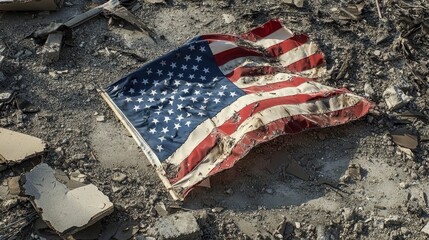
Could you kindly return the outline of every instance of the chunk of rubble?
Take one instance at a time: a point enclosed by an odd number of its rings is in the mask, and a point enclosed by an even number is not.
[[[91,184],[79,187],[71,190],[64,184],[57,179],[55,170],[51,168],[46,164],[42,163],[33,168],[31,171],[25,174],[24,193],[31,198],[31,202],[42,218],[48,225],[52,229],[62,236],[67,236],[74,233],[95,223],[102,218],[113,212],[113,205],[109,200],[109,198],[99,191],[95,185]]]
[[[13,131],[4,128],[0,128],[0,171],[5,169],[5,166],[9,166],[20,163],[31,158],[41,155],[45,150],[46,145],[41,139],[31,136]]]
[[[55,62],[59,60],[63,37],[63,33],[59,31],[58,31],[50,34],[49,34],[42,51],[43,56],[42,59],[42,63],[45,64],[49,64]]]
[[[429,235],[429,222],[427,223],[426,224],[421,230],[421,232],[422,232]]]
[[[171,240],[194,239],[194,240],[201,239],[200,230],[199,226],[196,219],[191,212],[183,212],[181,213],[177,213],[160,219],[155,223],[154,228],[149,231],[150,235],[157,236],[157,239]]]
[[[393,142],[399,146],[410,149],[416,149],[419,144],[418,137],[410,130],[406,128],[401,128],[393,130],[390,133],[392,137]]]
[[[411,97],[407,95],[400,89],[398,87],[390,86],[383,92],[383,96],[389,110],[395,110],[401,108],[406,105],[406,104],[412,100],[412,97]]]

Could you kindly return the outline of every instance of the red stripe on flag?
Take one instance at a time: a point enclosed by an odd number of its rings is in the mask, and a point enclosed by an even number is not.
[[[294,76],[296,77],[293,77],[289,80],[285,79],[284,81],[280,82],[263,85],[259,86],[254,86],[240,89],[243,90],[246,94],[250,94],[258,92],[263,92],[272,91],[286,87],[295,86],[293,85],[297,86],[304,82],[313,81],[316,79],[310,78],[306,78],[300,77]]]
[[[308,36],[303,34],[299,34],[301,35],[295,35],[292,37],[282,42],[272,46],[266,49],[266,53],[267,52],[273,57],[278,57],[283,54],[286,53],[291,50],[308,42],[309,40]]]
[[[246,119],[263,110],[274,106],[288,104],[298,104],[321,98],[326,98],[346,92],[346,90],[336,89],[329,92],[319,92],[312,94],[302,94],[269,99],[258,101],[257,105],[251,103],[239,111],[236,115],[232,117],[216,129],[209,135],[196,147],[193,150],[188,157],[181,162],[179,171],[175,179],[170,179],[171,183],[178,181],[189,173],[207,154],[214,146],[218,138],[219,139],[231,135]],[[234,119],[239,119],[238,121]]]
[[[276,19],[274,19],[267,22],[263,25],[250,31],[250,32],[240,35],[243,38],[250,41],[256,41],[266,37],[271,34],[280,29],[284,27],[280,21]]]
[[[311,69],[325,64],[325,60],[324,55],[323,53],[316,53],[306,58],[304,58],[296,62],[291,64],[292,65],[287,66],[287,69],[292,72],[296,73]]]
[[[223,161],[213,169],[212,169],[207,177],[215,175],[217,173],[233,167],[237,161],[243,158],[255,146],[284,134],[292,134],[315,128],[324,127],[328,127],[343,124],[349,121],[360,118],[366,114],[371,107],[371,103],[366,100],[362,100],[353,106],[326,114],[299,115],[276,120],[258,129],[245,134],[241,141],[236,144],[228,158]],[[190,187],[182,192],[184,197],[194,188]]]
[[[249,49],[241,47],[237,47],[219,53],[214,56],[216,62],[218,66],[220,66],[224,64],[237,58],[243,57],[256,56],[263,56],[263,53],[259,52]]]

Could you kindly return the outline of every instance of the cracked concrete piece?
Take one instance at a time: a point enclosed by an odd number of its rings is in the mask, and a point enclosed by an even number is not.
[[[0,165],[12,165],[21,162],[25,160],[39,155],[44,152],[45,148],[45,144],[41,139],[31,136],[13,131],[4,128],[0,128]]]
[[[165,217],[158,220],[155,224],[154,229],[151,229],[153,235],[158,235],[159,239],[172,240],[179,240],[194,239],[196,240],[201,239],[200,230],[199,226],[195,218],[192,213],[188,212],[182,212]]]
[[[87,185],[70,190],[63,183],[59,182],[55,176],[55,171],[46,164],[43,163],[38,165],[25,175],[26,180],[24,186],[26,195],[32,197],[32,204],[41,215],[43,220],[52,228],[62,235],[72,234],[84,228],[93,224],[105,216],[113,212],[113,206],[108,197],[98,190],[96,186],[92,184]]]

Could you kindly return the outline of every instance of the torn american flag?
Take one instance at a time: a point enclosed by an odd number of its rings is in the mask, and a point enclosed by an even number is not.
[[[156,166],[160,177],[175,199],[183,199],[194,186],[208,177],[231,167],[257,144],[268,141],[280,135],[295,133],[312,128],[325,127],[342,124],[366,115],[371,105],[368,101],[343,89],[335,89],[321,84],[315,81],[325,70],[324,56],[306,35],[295,35],[278,20],[272,20],[242,36],[215,34],[198,36],[177,49],[151,62],[107,87],[102,95],[134,137],[151,163]]]

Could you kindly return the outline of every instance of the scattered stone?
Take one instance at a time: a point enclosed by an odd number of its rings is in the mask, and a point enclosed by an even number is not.
[[[416,149],[419,143],[418,141],[418,137],[410,130],[406,128],[399,128],[401,129],[392,130],[390,133],[392,137],[393,142],[402,147],[410,149]]]
[[[359,222],[355,224],[353,230],[355,232],[359,234],[363,232],[364,226],[365,225],[361,222]]]
[[[87,176],[83,174],[82,174],[78,171],[76,172],[74,172],[70,174],[70,178],[71,180],[83,183],[86,182],[87,178]]]
[[[219,213],[223,211],[225,209],[221,207],[214,207],[216,208],[212,208],[211,211],[214,213]]]
[[[153,228],[149,231],[150,235],[157,236],[158,239],[173,240],[194,239],[196,240],[201,239],[200,230],[199,226],[196,219],[191,212],[182,212],[181,213],[177,213],[160,219],[156,222]]]
[[[60,53],[62,42],[63,37],[63,33],[61,32],[54,32],[50,34],[49,34],[42,51],[43,56],[42,59],[42,63],[45,64],[49,64],[58,61],[60,57]]]
[[[409,96],[405,94],[402,90],[397,87],[391,86],[392,87],[388,87],[383,93],[383,96],[389,110],[396,110],[403,107],[404,106],[413,99]]]
[[[362,179],[361,168],[359,164],[350,164],[347,171],[348,171],[348,175],[349,175],[351,179],[356,180],[360,180]]]
[[[9,194],[14,195],[19,195],[21,191],[19,182],[20,178],[20,176],[15,176],[17,177],[12,177],[8,179],[7,184],[8,182],[8,190]]]
[[[409,184],[404,182],[400,182],[399,186],[401,187],[399,188],[406,189],[409,187]]]
[[[160,202],[156,204],[155,207],[154,207],[159,216],[164,217],[168,215],[168,212],[166,207],[164,203],[162,202]]]
[[[123,182],[127,177],[128,176],[120,172],[115,172],[113,175],[113,176],[112,180],[116,182]]]
[[[225,193],[231,195],[235,192],[230,188],[229,188],[225,190]]]
[[[77,161],[86,159],[86,154],[80,153],[78,154],[73,155],[71,159],[74,161]]]
[[[7,211],[14,207],[18,204],[18,200],[15,198],[11,198],[13,199],[8,199],[2,202],[1,207],[1,208],[3,211]]]
[[[375,50],[374,53],[375,56],[380,56],[381,55],[381,51],[379,50]]]
[[[299,8],[303,8],[304,4],[304,0],[283,0],[284,3],[285,1],[285,3],[290,5],[294,5]]]
[[[355,212],[354,209],[350,208],[344,208],[342,212],[342,213],[344,220],[349,221],[353,220],[355,216]]]
[[[234,16],[229,14],[222,14],[222,16],[226,24],[229,24],[235,22],[236,20]]]
[[[96,119],[97,122],[104,122],[105,120],[105,119],[104,115],[99,115],[101,116],[97,116]]]
[[[373,88],[372,88],[371,84],[367,83],[365,83],[364,85],[364,89],[365,95],[368,97],[373,98],[377,95],[376,94]]]
[[[399,225],[401,224],[401,220],[399,216],[397,215],[393,215],[386,218],[385,217],[385,222],[384,222],[386,226],[394,226]]]
[[[429,222],[427,223],[426,224],[421,230],[421,232],[425,233],[429,235]]]
[[[55,149],[55,152],[58,158],[61,159],[64,157],[64,152],[62,148],[60,147],[59,147]]]
[[[266,188],[265,191],[265,192],[269,194],[273,194],[274,192],[274,190],[270,188]]]
[[[300,229],[301,227],[301,223],[299,222],[295,222],[295,228]]]
[[[339,231],[336,229],[329,227],[320,225],[316,228],[317,232],[317,240],[338,240],[339,238]]]

